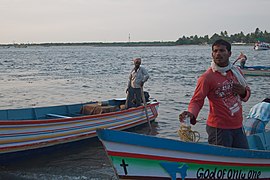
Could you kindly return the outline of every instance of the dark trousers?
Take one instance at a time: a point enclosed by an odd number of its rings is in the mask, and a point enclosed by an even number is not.
[[[141,88],[135,88],[129,87],[128,90],[128,92],[126,104],[126,108],[136,107],[141,106],[142,99]]]
[[[246,136],[243,130],[243,128],[233,129],[223,129],[211,127],[207,125],[206,128],[206,130],[208,134],[208,143],[210,144],[221,145],[226,147],[230,147],[247,149],[249,148]]]

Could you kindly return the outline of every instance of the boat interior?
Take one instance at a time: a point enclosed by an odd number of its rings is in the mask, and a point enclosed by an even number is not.
[[[106,101],[92,102],[83,103],[66,105],[53,106],[43,107],[37,107],[17,109],[10,109],[0,110],[0,120],[38,120],[45,119],[68,118],[77,117],[79,116],[99,114],[111,112],[118,111],[124,108],[125,104],[125,99],[121,98],[123,99],[114,99]]]

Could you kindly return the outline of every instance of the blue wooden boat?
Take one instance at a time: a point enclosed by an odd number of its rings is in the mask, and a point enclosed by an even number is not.
[[[148,122],[148,121],[154,121],[158,114],[158,109],[159,103],[154,100],[148,102],[146,107],[148,114],[148,119],[146,116],[144,106],[121,110],[120,107],[125,103],[125,99],[111,99],[113,100],[103,101],[101,103],[95,102],[55,106],[30,108],[0,110],[0,165],[8,163],[12,163],[11,159],[22,157],[29,152],[35,151],[60,145],[86,140],[90,138],[96,137],[96,129],[101,128],[106,128],[110,129],[123,130],[137,126]]]
[[[111,130],[97,130],[98,137],[102,142],[109,158],[114,168],[115,172],[120,179],[142,179],[146,180],[165,179],[179,180],[204,179],[264,179],[262,180],[270,179],[270,132],[252,135],[248,137],[250,149],[244,149],[230,148],[202,143],[187,142],[138,134]]]
[[[245,66],[245,67],[241,69],[244,75],[253,76],[270,76],[270,66]]]

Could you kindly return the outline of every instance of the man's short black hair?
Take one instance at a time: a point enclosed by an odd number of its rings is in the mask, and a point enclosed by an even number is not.
[[[230,53],[231,51],[231,44],[228,42],[222,39],[219,39],[215,41],[212,45],[212,49],[213,51],[213,47],[217,45],[222,45],[226,46],[226,48]]]

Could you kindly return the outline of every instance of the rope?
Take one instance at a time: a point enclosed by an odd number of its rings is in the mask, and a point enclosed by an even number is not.
[[[200,136],[199,132],[195,131],[194,132],[191,128],[191,126],[189,126],[181,125],[178,131],[178,134],[181,140],[187,142],[198,142],[200,138]]]

